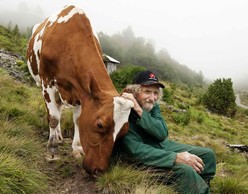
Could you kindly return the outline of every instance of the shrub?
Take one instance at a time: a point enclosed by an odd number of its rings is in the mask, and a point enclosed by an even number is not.
[[[146,70],[144,69],[146,68],[137,66],[129,65],[121,69],[112,73],[110,76],[112,80],[114,85],[119,92],[123,90],[127,84],[132,84],[134,78],[137,73],[141,71]]]
[[[200,112],[197,116],[196,119],[197,123],[201,124],[201,122],[202,124],[204,120],[204,116],[203,113]]]
[[[173,95],[173,91],[168,90],[170,89],[164,88],[163,91],[163,96],[162,100],[170,104],[173,104],[174,102]]]
[[[215,113],[227,116],[232,117],[234,116],[237,110],[235,100],[235,96],[233,88],[231,79],[230,78],[228,79],[217,79],[214,83],[209,86],[207,91],[204,95],[202,101],[203,99],[203,104],[211,111]]]
[[[189,110],[188,110],[184,112],[173,113],[173,118],[175,122],[175,123],[180,125],[185,126],[189,124],[191,118],[191,114]]]

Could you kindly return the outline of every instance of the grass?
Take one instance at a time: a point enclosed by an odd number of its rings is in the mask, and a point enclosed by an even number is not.
[[[12,194],[21,193],[45,193],[47,186],[47,178],[40,171],[35,169],[36,168],[30,168],[30,166],[27,166],[22,160],[6,151],[3,152],[1,149],[0,156],[0,176],[0,193]]]
[[[38,138],[34,129],[35,127],[32,122],[27,122],[27,118],[30,118],[34,107],[29,105],[32,100],[32,90],[35,90],[27,86],[14,81],[7,74],[4,70],[0,69],[0,109],[0,161],[0,193],[4,193],[8,194],[15,193],[46,193],[46,188],[48,188],[48,177],[40,171],[37,165],[42,159],[41,151],[43,148]]]
[[[41,168],[46,163],[42,163],[48,134],[48,127],[46,119],[46,112],[40,89],[30,85],[22,84],[13,80],[4,70],[0,68],[0,142],[0,193],[47,193],[52,185],[50,177],[56,176],[57,181],[76,175],[77,171],[74,166],[73,157],[66,157],[59,161],[53,164],[55,175],[51,176],[48,171]],[[165,105],[161,105],[161,110],[170,130],[170,138],[185,143],[213,148],[217,157],[217,174],[211,183],[211,187],[212,193],[230,194],[237,193],[248,193],[248,183],[247,154],[240,153],[235,150],[233,151],[228,148],[226,144],[243,144],[248,145],[248,132],[247,111],[243,109],[238,109],[237,115],[233,119],[213,114],[209,112],[197,102],[197,98],[202,92],[202,88],[198,89],[185,89],[186,86],[181,87],[173,85],[173,105],[177,109],[186,107],[191,112],[187,117],[188,121],[183,124],[175,121],[175,117],[182,120],[184,119],[183,115],[179,116]],[[96,186],[100,193],[132,193],[137,194],[142,193],[157,194],[161,193],[174,194],[173,188],[165,186],[158,182],[157,175],[145,169],[140,169],[123,161],[112,161],[109,170],[102,176],[96,180]],[[63,118],[62,129],[67,129],[62,133],[72,136],[72,112],[67,109],[62,116]],[[68,147],[63,151],[63,145],[62,149],[63,155],[69,155]]]
[[[247,161],[248,157],[247,153],[242,153],[230,150],[227,146],[227,144],[241,144],[248,145],[247,117],[245,109],[239,108],[237,114],[233,119],[210,113],[200,106],[195,103],[197,99],[196,96],[190,96],[192,97],[187,99],[187,103],[190,104],[190,111],[191,115],[190,122],[184,126],[177,124],[170,118],[174,116],[172,112],[164,107],[162,107],[163,114],[166,120],[168,121],[170,130],[170,138],[189,144],[213,148],[216,153],[218,171],[216,176],[212,182],[212,193],[247,193],[248,187],[247,181],[248,169],[247,167],[248,163]],[[177,103],[181,103],[181,97],[174,101],[176,107]],[[183,92],[174,91],[174,93],[178,94]]]
[[[96,184],[98,189],[103,193],[114,193],[118,194],[127,193],[133,193],[137,194],[142,193],[159,193],[176,194],[171,187],[165,186],[159,183],[160,174],[153,172],[148,169],[142,168],[138,168],[133,165],[124,163],[119,161],[111,165],[109,171],[103,175],[98,179]]]
[[[242,172],[243,170],[240,171],[241,168],[243,169],[246,168],[246,165],[241,165],[241,167],[239,167],[236,166],[236,168],[238,171],[238,172],[234,174],[232,170],[229,169],[229,172],[228,169],[229,168],[227,164],[228,163],[219,163],[217,167],[217,175],[215,179],[212,182],[215,186],[213,190],[213,193],[229,194],[233,193],[234,194],[243,194],[248,193],[248,186],[247,188],[248,182],[248,176],[247,172],[245,173]]]

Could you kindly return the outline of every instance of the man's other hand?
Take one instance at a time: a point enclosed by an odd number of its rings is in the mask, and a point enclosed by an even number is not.
[[[176,164],[185,164],[190,165],[194,170],[195,168],[196,172],[200,174],[204,169],[204,164],[202,160],[202,159],[197,156],[193,154],[191,154],[187,152],[180,152],[182,153],[178,153],[175,161]]]

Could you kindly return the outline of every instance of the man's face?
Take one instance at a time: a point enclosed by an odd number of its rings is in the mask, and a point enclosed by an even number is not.
[[[155,103],[158,99],[159,90],[159,86],[154,85],[152,86],[143,86],[141,87],[141,91],[136,95],[136,99],[140,106],[145,110],[149,112],[153,107]]]

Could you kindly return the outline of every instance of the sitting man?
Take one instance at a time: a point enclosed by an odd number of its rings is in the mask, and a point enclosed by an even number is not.
[[[210,193],[209,182],[214,177],[216,170],[216,160],[214,152],[211,149],[188,145],[179,143],[168,139],[168,128],[162,116],[161,115],[159,106],[157,102],[162,93],[161,88],[165,88],[163,84],[159,82],[157,77],[152,71],[141,71],[135,78],[132,85],[128,85],[123,92],[122,96],[133,101],[134,105],[129,117],[129,132],[117,142],[119,148],[120,145],[121,152],[126,154],[140,164],[149,166],[164,172],[170,172],[166,179],[166,184],[175,184],[176,190],[180,193],[188,193],[193,194]]]

